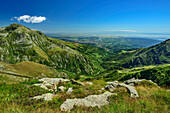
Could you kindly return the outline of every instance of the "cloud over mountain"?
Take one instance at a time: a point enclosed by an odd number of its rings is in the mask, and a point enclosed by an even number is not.
[[[15,17],[10,20],[17,19],[17,21],[20,21],[18,22],[22,21],[28,23],[40,23],[46,20],[46,17],[40,16],[34,16],[26,15],[22,15],[24,16]]]

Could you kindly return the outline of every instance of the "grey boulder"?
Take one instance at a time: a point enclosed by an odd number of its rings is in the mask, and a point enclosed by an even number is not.
[[[29,99],[45,99],[43,100],[48,101],[52,100],[55,95],[51,93],[47,93],[39,96],[36,96]]]
[[[109,104],[108,100],[107,100],[109,96],[113,95],[117,95],[115,93],[105,92],[104,94],[100,95],[90,95],[84,98],[80,99],[74,98],[76,99],[67,99],[60,107],[61,110],[67,112],[65,111],[69,111],[73,109],[75,105],[76,106],[81,107],[79,106],[88,107],[97,107],[101,108],[99,107]]]

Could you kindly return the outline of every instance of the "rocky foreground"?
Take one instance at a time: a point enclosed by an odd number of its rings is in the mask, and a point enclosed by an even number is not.
[[[100,95],[90,95],[84,98],[80,99],[74,98],[76,99],[67,99],[60,107],[62,111],[69,111],[73,109],[75,105],[76,106],[81,107],[81,106],[88,107],[97,107],[101,108],[99,107],[109,104],[108,100],[107,100],[109,96],[116,95],[116,93],[104,92],[106,93],[104,93]]]
[[[139,83],[143,81],[147,81],[153,83],[154,85],[158,85],[155,83],[154,84],[151,80],[141,79],[137,79],[134,78],[124,81],[124,83],[121,83],[117,81],[109,82],[106,83],[109,84],[104,87],[106,88],[100,88],[102,89],[97,91],[100,92],[104,91],[104,93],[103,94],[95,95],[90,95],[86,97],[82,98],[66,99],[66,100],[60,107],[61,111],[69,111],[73,109],[75,107],[73,106],[82,107],[100,107],[109,104],[108,99],[108,97],[114,95],[118,95],[113,91],[118,87],[125,87],[128,91],[130,93],[130,97],[133,98],[137,98],[140,96],[136,90],[135,88],[135,84]],[[61,92],[66,93],[70,96],[74,89],[71,87],[70,87],[66,90],[67,89],[63,86],[56,87],[63,82],[71,82],[78,85],[84,86],[84,84],[92,85],[94,83],[90,82],[82,83],[72,79],[71,80],[67,79],[59,78],[43,78],[38,80],[43,83],[36,84],[32,84],[34,85],[51,91],[55,91],[55,93],[58,89]],[[43,99],[46,101],[51,101],[53,98],[59,96],[56,94],[49,93],[41,95],[40,95],[30,98],[31,99]]]

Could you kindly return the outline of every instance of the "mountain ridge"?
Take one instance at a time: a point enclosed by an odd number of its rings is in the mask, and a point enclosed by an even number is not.
[[[165,64],[169,64],[170,62],[170,39],[166,39],[168,40],[161,42],[163,43],[157,44],[156,45],[146,48],[141,48],[137,50],[133,51],[129,51],[117,53],[105,59],[105,63],[102,64],[105,65],[107,68],[106,64],[107,62],[114,61],[114,63],[113,64],[119,67],[130,68],[134,67],[138,67],[148,65],[154,65]]]
[[[3,28],[5,29],[0,30],[0,33],[6,33],[7,35],[1,37],[0,40],[0,45],[1,43],[0,50],[0,61],[13,64],[16,63],[24,61],[32,61],[59,69],[63,69],[68,71],[71,72],[79,74],[82,73],[88,74],[92,75],[97,68],[98,71],[102,69],[98,63],[98,61],[94,59],[94,58],[74,49],[70,48],[67,44],[68,42],[66,42],[59,40],[50,38],[45,35],[39,31],[34,31],[26,27],[19,24],[11,24],[10,26]],[[79,44],[71,43],[69,43],[71,46],[75,46],[82,47],[84,47]]]

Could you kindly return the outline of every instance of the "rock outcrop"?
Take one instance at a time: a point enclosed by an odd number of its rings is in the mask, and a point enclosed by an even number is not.
[[[119,86],[127,88],[130,93],[131,97],[134,98],[139,97],[139,96],[136,90],[135,89],[134,85],[137,83],[139,83],[145,80],[150,82],[157,86],[159,86],[157,84],[150,80],[142,79],[137,79],[134,78],[124,81],[124,83],[119,83],[118,81],[108,82],[107,81],[108,85],[104,88],[112,92],[113,90],[114,92],[114,88],[115,90],[117,86]]]
[[[38,81],[43,83],[35,84],[32,85],[38,86],[45,89],[55,91],[57,91],[57,85],[59,85],[61,83],[65,82],[69,82],[69,81],[73,83],[71,84],[83,85],[84,87],[84,84],[73,79],[69,80],[70,79],[56,78],[43,78],[38,80]],[[66,89],[62,86],[58,87],[60,89],[60,91],[64,92],[65,90]],[[70,91],[74,89],[69,89],[69,93],[72,92]],[[93,84],[91,82],[88,83]]]
[[[139,97],[138,93],[135,88],[135,87],[128,85],[127,85],[123,83],[122,83],[118,85],[126,88],[127,88],[130,93],[130,96],[133,98]]]
[[[38,86],[45,89],[49,90],[54,91],[56,92],[57,90],[57,86],[59,83],[66,82],[70,81],[71,80],[60,78],[44,78],[40,79],[37,81],[42,82],[44,83],[34,84],[32,85]]]
[[[65,92],[65,89],[67,89],[63,86],[59,86],[61,87],[58,87],[60,91]]]
[[[73,91],[73,88],[69,88],[66,93],[70,95]]]
[[[127,88],[130,93],[131,97],[134,98],[139,97],[139,96],[136,90],[135,91],[135,87],[129,85],[123,84],[125,83],[111,82],[106,82],[109,84],[104,88],[110,91],[114,91],[114,88],[115,90],[117,86],[119,86]]]
[[[93,84],[92,82],[86,82],[86,84],[90,85],[94,85]]]
[[[157,86],[159,86],[151,80],[142,79],[138,79],[132,78],[131,79],[124,81],[124,83],[130,85],[134,84],[135,85],[137,83],[139,83],[145,80],[150,82]]]
[[[43,84],[32,84],[35,86],[39,86],[40,87],[48,90],[48,88]]]
[[[117,95],[115,93],[105,92],[104,94],[100,95],[90,95],[82,99],[76,99],[78,98],[72,99],[67,99],[60,107],[62,111],[69,111],[73,109],[75,105],[76,106],[81,107],[79,106],[88,107],[97,107],[101,108],[99,107],[109,104],[108,100],[107,100],[109,96],[113,95]]]
[[[55,84],[57,85],[58,84],[61,82],[67,82],[71,80],[60,78],[43,78],[38,80],[39,81],[40,81],[44,83]]]
[[[55,95],[51,93],[47,93],[39,96],[36,96],[29,99],[45,99],[43,100],[48,101],[52,100]]]

